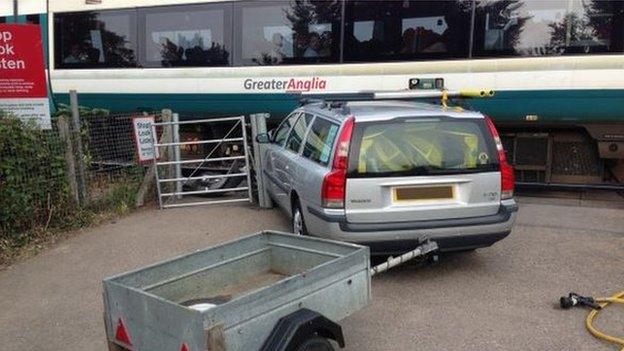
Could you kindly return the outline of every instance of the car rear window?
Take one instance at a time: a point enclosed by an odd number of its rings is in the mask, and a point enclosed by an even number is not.
[[[394,119],[389,121],[356,123],[349,156],[349,177],[387,177],[392,176],[446,174],[465,173],[495,171],[499,168],[497,155],[494,144],[483,119],[477,119],[442,117],[417,117]]]

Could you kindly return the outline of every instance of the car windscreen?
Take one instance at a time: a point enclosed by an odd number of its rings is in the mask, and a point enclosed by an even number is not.
[[[495,146],[484,119],[476,118],[427,117],[394,118],[388,121],[357,122],[351,143],[349,158],[349,177],[383,177],[470,173],[496,171],[500,168]]]

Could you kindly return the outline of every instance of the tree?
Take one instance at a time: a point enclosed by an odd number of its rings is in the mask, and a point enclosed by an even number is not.
[[[128,42],[127,38],[106,28],[106,23],[101,14],[94,12],[66,15],[70,17],[63,21],[63,17],[58,19],[57,30],[60,29],[61,33],[61,47],[59,61],[71,64],[82,63],[99,64],[102,56],[104,57],[104,61],[107,65],[119,67],[129,67],[136,66],[136,59],[134,50],[127,47]],[[101,48],[95,47],[93,41],[93,36],[96,32],[100,34],[102,44]],[[65,59],[70,55],[74,56],[75,62],[70,62]]]
[[[523,1],[519,0],[491,0],[478,3],[476,10],[476,18],[480,19],[475,25],[475,33],[483,33],[483,37],[475,37],[475,40],[480,50],[487,51],[494,51],[486,49],[484,44],[485,40],[486,26],[485,19],[489,18],[488,29],[503,29],[503,50],[496,50],[498,54],[517,54],[519,50],[519,45],[521,34],[527,22],[532,16],[518,16],[517,12],[525,5]]]
[[[574,12],[569,12],[558,22],[553,22],[548,25],[551,30],[551,36],[549,49],[554,53],[563,54],[572,42],[577,42],[588,41],[594,39],[593,30],[585,26],[585,21]]]

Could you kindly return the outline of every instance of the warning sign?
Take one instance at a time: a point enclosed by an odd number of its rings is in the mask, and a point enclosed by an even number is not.
[[[32,120],[42,128],[51,129],[49,102],[47,95],[44,60],[41,38],[40,26],[32,24],[0,24],[0,109],[25,120]]]
[[[155,120],[154,116],[147,116],[143,117],[137,117],[133,118],[133,125],[135,141],[139,162],[144,163],[154,159],[154,148],[152,134],[152,125]],[[156,147],[156,159],[160,158]]]

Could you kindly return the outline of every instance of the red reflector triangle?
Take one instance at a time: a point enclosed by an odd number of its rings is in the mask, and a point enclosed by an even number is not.
[[[180,351],[189,351],[187,346],[186,344],[182,344]]]
[[[129,335],[121,318],[119,318],[116,330],[116,332],[115,336],[116,340],[121,342],[127,345],[131,346],[132,344],[130,340]]]

